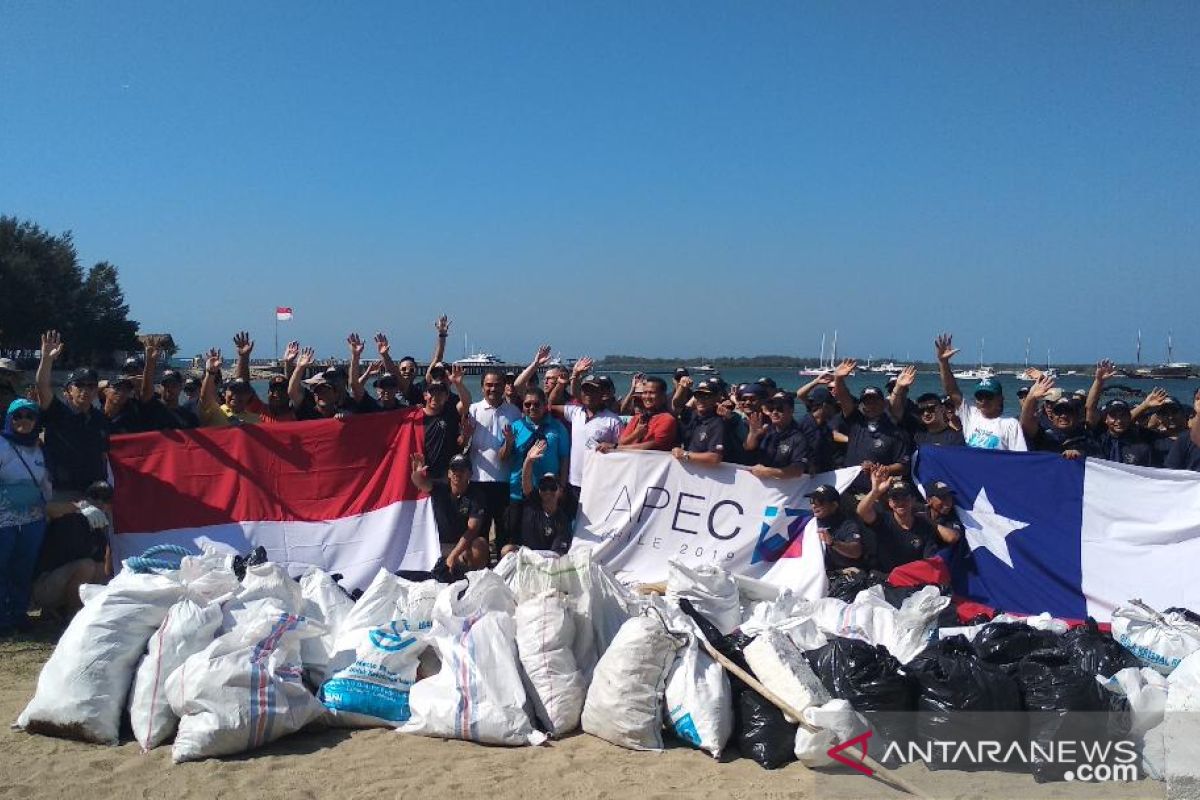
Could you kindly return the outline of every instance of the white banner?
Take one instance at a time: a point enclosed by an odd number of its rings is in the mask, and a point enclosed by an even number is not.
[[[595,559],[609,568],[624,582],[664,582],[669,559],[691,566],[717,565],[731,572],[786,587],[805,597],[823,597],[826,586],[823,550],[805,494],[827,482],[843,492],[858,474],[858,467],[798,479],[760,481],[747,467],[724,464],[712,467],[681,463],[665,452],[619,451],[606,454],[589,452],[585,464],[581,502],[572,548],[591,548]]]

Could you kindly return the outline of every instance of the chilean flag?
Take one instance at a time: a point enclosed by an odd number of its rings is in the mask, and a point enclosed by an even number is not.
[[[297,577],[311,564],[344,575],[344,586],[365,588],[380,569],[430,570],[441,554],[431,502],[411,481],[410,456],[423,450],[423,421],[420,409],[355,416],[346,419],[156,432],[112,437],[110,455],[115,484],[114,510],[116,535],[112,537],[114,561],[137,555],[156,544],[176,544],[198,550],[203,543],[243,555],[261,544],[271,561],[284,564]]]
[[[276,314],[277,321],[290,321],[293,317],[293,311],[292,307],[277,307]]]

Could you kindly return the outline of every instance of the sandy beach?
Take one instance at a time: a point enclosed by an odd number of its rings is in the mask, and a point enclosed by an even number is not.
[[[130,736],[119,747],[103,747],[6,730],[0,734],[0,798],[68,798],[84,792],[89,798],[322,798],[413,797],[507,800],[590,798],[886,798],[906,796],[855,772],[810,771],[795,762],[773,773],[735,755],[720,762],[669,740],[668,749],[660,753],[632,753],[581,732],[540,748],[506,748],[396,734],[390,731],[326,729],[302,732],[244,756],[173,765],[168,746],[143,755]],[[1155,782],[1095,784],[1060,783],[1037,785],[1030,776],[999,773],[931,772],[919,763],[898,770],[905,778],[935,798],[1163,798],[1165,785]],[[33,694],[38,674],[59,632],[43,626],[30,639],[0,642],[0,717],[12,723]]]

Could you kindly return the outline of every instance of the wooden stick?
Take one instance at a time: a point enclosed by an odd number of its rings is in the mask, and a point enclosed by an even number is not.
[[[816,733],[820,730],[804,721],[802,714],[781,698],[766,687],[753,676],[719,651],[704,636],[696,636],[705,650],[712,658],[787,715],[798,721],[799,726]],[[861,753],[860,762],[872,771],[872,776],[889,785],[916,797],[928,800],[928,796],[904,779],[865,753]]]

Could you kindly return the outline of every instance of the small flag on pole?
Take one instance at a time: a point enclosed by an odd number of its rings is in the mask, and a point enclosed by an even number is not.
[[[277,307],[276,314],[277,321],[291,321],[293,316],[293,311],[291,307]]]

